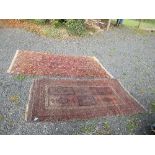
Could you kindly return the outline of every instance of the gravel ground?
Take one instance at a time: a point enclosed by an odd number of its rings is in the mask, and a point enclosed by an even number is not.
[[[93,36],[71,40],[58,40],[45,38],[21,29],[1,28],[0,31],[0,134],[152,134],[150,131],[150,127],[151,123],[155,122],[155,114],[149,112],[151,103],[155,102],[155,35],[151,34],[138,34],[131,30],[125,28],[119,29],[120,28],[114,29],[108,32],[102,32]],[[124,85],[125,88],[143,105],[147,111],[145,114],[140,114],[132,116],[107,117],[82,121],[75,121],[52,123],[38,123],[40,122],[28,123],[24,121],[25,109],[27,103],[29,89],[33,79],[38,77],[27,77],[21,78],[18,76],[9,75],[6,71],[8,68],[17,49],[24,50],[45,51],[58,54],[68,54],[92,56],[96,56],[107,70]]]

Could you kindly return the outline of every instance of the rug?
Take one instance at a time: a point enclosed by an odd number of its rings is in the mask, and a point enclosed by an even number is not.
[[[41,75],[41,76],[45,75],[45,76],[74,78],[111,78],[112,76],[106,70],[99,62],[95,57],[81,56],[73,56],[61,55],[51,54],[43,52],[23,51],[17,51],[7,72],[12,74],[33,75]]]
[[[29,121],[53,121],[51,122],[59,121],[88,119],[93,118],[107,116],[131,115],[144,112],[144,108],[126,91],[116,79],[110,79],[106,78],[101,80],[60,80],[44,79],[40,79],[34,80],[33,84],[30,90],[29,102],[26,113],[26,120]]]

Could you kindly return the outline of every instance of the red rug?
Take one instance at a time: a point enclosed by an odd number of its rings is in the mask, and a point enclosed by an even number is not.
[[[58,80],[42,79],[38,79],[40,80],[35,80],[31,88],[28,107],[27,108],[26,116],[26,120],[31,121],[36,121],[34,120],[43,121],[59,121],[77,119],[86,119],[105,116],[128,115],[145,112],[144,110],[138,102],[126,91],[124,89],[117,80],[113,79],[91,80]]]
[[[40,52],[24,51],[17,51],[10,66],[8,70],[8,73],[16,74],[33,75],[46,75],[54,77],[60,76],[61,77],[71,77],[69,78],[75,77],[80,78],[84,77],[91,78],[108,78],[112,77],[103,67],[95,57],[76,56],[72,56],[58,55]]]

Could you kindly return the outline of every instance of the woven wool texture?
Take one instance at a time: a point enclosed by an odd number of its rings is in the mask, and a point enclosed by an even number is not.
[[[76,56],[72,56],[58,55],[40,52],[22,51],[17,51],[10,67],[8,70],[8,73],[16,74],[33,75],[45,75],[55,77],[84,78],[109,78],[110,76],[107,72],[98,62],[96,58],[92,57]]]
[[[26,118],[28,121],[32,121],[36,119],[36,118],[40,121],[60,121],[76,119],[86,119],[104,116],[129,115],[144,112],[144,110],[136,100],[131,96],[124,89],[117,80],[112,79],[94,80],[60,80],[42,79],[38,79],[40,80],[35,80],[31,88],[31,94],[29,99],[28,110],[27,108]]]

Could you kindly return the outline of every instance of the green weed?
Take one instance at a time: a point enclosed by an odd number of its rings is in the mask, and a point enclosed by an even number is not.
[[[153,112],[154,114],[155,110],[155,101],[151,103],[151,112]]]
[[[1,113],[0,116],[0,122],[4,120],[4,117]]]
[[[136,129],[137,127],[138,129],[139,122],[138,124],[138,120],[134,118],[135,119],[128,120],[127,123],[127,130],[130,134],[134,132]]]
[[[101,129],[100,127],[95,133],[95,134],[100,135],[111,135],[112,133],[111,128],[109,122],[104,122]]]
[[[86,125],[80,128],[80,132],[84,133],[85,134],[91,134],[95,131],[96,127],[94,124],[88,124],[90,125]]]
[[[20,96],[18,95],[14,95],[9,97],[9,101],[15,103],[17,106],[19,104],[20,100]]]
[[[22,74],[18,75],[14,78],[17,80],[22,81],[26,79],[26,76],[24,75],[20,75]]]

